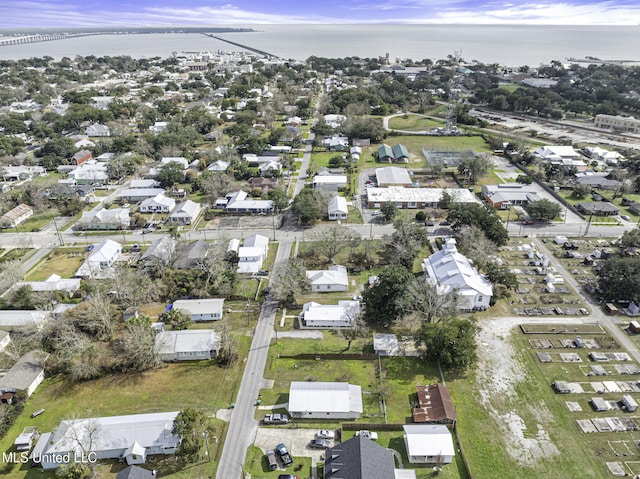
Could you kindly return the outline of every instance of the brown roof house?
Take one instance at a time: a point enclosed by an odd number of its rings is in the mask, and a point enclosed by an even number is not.
[[[421,423],[454,424],[456,421],[456,415],[455,411],[448,388],[441,384],[435,384],[426,386],[417,386],[418,407],[414,408],[412,414],[414,422]]]
[[[21,204],[10,210],[0,217],[0,227],[4,228],[8,228],[15,227],[33,215],[33,208],[25,204]]]

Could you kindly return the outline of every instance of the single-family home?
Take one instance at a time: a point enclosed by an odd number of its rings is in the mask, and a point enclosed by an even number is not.
[[[229,168],[230,164],[230,162],[221,160],[217,160],[207,167],[207,170],[213,172],[224,172]]]
[[[340,189],[346,187],[348,183],[347,175],[320,175],[316,174],[313,178],[312,183],[314,188],[318,190],[336,192]]]
[[[140,258],[139,262],[147,264],[158,262],[167,266],[172,260],[176,251],[176,241],[169,235],[163,235],[163,236],[153,241],[149,247]]]
[[[432,463],[440,465],[452,463],[455,454],[455,450],[451,433],[446,425],[419,424],[421,425],[403,425],[404,439],[408,458],[410,463]]]
[[[332,197],[328,204],[328,216],[329,220],[346,220],[348,217],[348,207],[346,198],[337,195]]]
[[[358,419],[363,411],[362,392],[360,386],[350,384],[346,382],[291,382],[289,395],[288,412],[293,418],[310,419],[323,419],[327,420],[342,419]]]
[[[95,96],[91,98],[92,102],[90,105],[94,108],[102,110],[108,110],[111,103],[117,97],[109,96]]]
[[[155,343],[155,347],[159,357],[162,361],[169,362],[203,360],[207,360],[216,357],[220,351],[221,343],[221,335],[212,329],[194,329],[192,330],[183,330],[161,331],[156,336]]]
[[[160,194],[152,198],[148,198],[144,200],[140,204],[139,212],[143,213],[169,213],[175,207],[176,203],[175,199],[167,197],[163,194]]]
[[[45,470],[58,468],[67,461],[83,458],[83,451],[92,450],[95,454],[95,459],[123,459],[129,464],[144,464],[150,455],[163,455],[174,454],[180,442],[180,437],[172,432],[175,420],[179,411],[170,412],[64,420],[59,425],[55,432],[42,434],[30,456],[33,461]]]
[[[416,423],[442,424],[454,424],[456,421],[456,412],[447,386],[440,384],[434,384],[423,386],[416,386],[418,403],[412,412],[413,421]]]
[[[319,304],[315,302],[308,302],[303,305],[303,309],[299,317],[299,321],[301,329],[310,328],[323,328],[327,329],[342,328],[350,328],[360,312],[360,303],[356,300],[340,300],[337,305],[329,305]]]
[[[507,209],[512,206],[522,206],[540,200],[535,187],[534,186],[515,183],[505,183],[507,184],[487,185],[482,185],[482,194],[484,198],[493,208],[500,209]]]
[[[110,128],[108,126],[96,123],[85,128],[85,134],[90,137],[109,137],[111,134]]]
[[[136,465],[130,465],[116,474],[116,479],[156,479],[157,475],[155,470],[151,471],[151,470],[144,469]]]
[[[156,121],[153,126],[149,126],[149,130],[153,132],[156,136],[157,135],[162,132],[165,131],[168,126],[168,122],[162,121]]]
[[[60,292],[65,293],[69,296],[73,296],[75,292],[79,290],[80,286],[81,280],[77,278],[61,278],[58,274],[53,274],[43,281],[22,281],[15,283],[10,290],[15,290],[25,286],[31,288],[32,291],[37,293],[42,292]]]
[[[134,203],[138,203],[146,199],[155,197],[160,194],[162,194],[166,191],[162,188],[130,188],[122,191],[119,195],[121,200]]]
[[[394,452],[367,438],[355,436],[326,450],[324,456],[323,479],[416,479],[415,471],[408,469],[395,469]]]
[[[337,114],[327,114],[323,116],[322,121],[329,126],[333,128],[338,128],[345,122],[347,118],[345,115]]]
[[[160,184],[157,180],[151,179],[135,179],[130,181],[130,189],[142,189],[159,188]]]
[[[180,310],[187,314],[195,322],[221,320],[223,316],[224,299],[186,299],[174,301],[171,309]]]
[[[604,162],[606,165],[611,166],[617,165],[621,161],[625,159],[619,152],[607,150],[599,147],[585,147],[583,151],[584,151],[587,156],[592,159]]]
[[[248,199],[248,194],[242,190],[233,192],[227,194],[225,198],[216,202],[216,206],[224,208],[226,213],[240,213],[263,214],[268,214],[273,213],[274,208],[272,200],[262,200]]]
[[[162,157],[159,165],[159,169],[170,164],[177,164],[181,166],[184,170],[188,169],[189,165],[189,163],[187,159],[183,157]]]
[[[260,235],[253,235],[245,239],[243,246],[239,247],[237,252],[239,261],[237,271],[239,273],[257,273],[262,267],[262,262],[267,259],[269,239],[267,237]]]
[[[376,181],[378,187],[400,186],[413,187],[413,180],[407,168],[393,167],[383,167],[375,169]]]
[[[362,148],[359,146],[352,146],[349,151],[350,153],[351,159],[357,162],[360,158],[362,154]]]
[[[33,310],[0,310],[0,328],[7,331],[21,330],[36,329],[40,327],[50,316],[47,311]]]
[[[349,151],[349,142],[348,137],[344,136],[335,135],[328,138],[324,138],[322,141],[322,146],[324,146],[327,150],[332,151]]]
[[[446,240],[444,248],[428,257],[423,262],[423,270],[425,274],[425,280],[436,287],[438,294],[445,294],[455,291],[458,297],[458,308],[462,310],[486,310],[489,306],[493,291],[490,281],[478,273],[471,263],[469,259],[457,251],[455,239],[450,238]]]
[[[385,188],[371,187],[366,189],[368,208],[380,208],[389,203],[395,203],[398,208],[403,209],[409,209],[438,208],[443,198],[443,194],[446,192],[454,203],[475,203],[480,204],[480,202],[474,193],[464,188],[412,188],[394,186]]]
[[[109,180],[109,176],[107,172],[107,165],[104,163],[99,163],[94,160],[90,160],[82,164],[76,168],[68,172],[68,178],[73,180],[78,185],[91,185],[98,186],[105,185]]]
[[[45,375],[44,370],[44,366],[49,354],[43,351],[35,350],[24,355],[8,370],[4,376],[0,378],[0,402],[11,404],[13,399],[13,395],[18,391],[24,391],[28,398],[43,380]]]
[[[409,158],[410,156],[408,150],[405,146],[401,144],[397,144],[392,147],[383,143],[381,146],[379,146],[377,151],[378,155],[378,161],[382,162],[391,163],[408,163]]]
[[[208,253],[209,245],[206,241],[200,240],[188,243],[184,242],[178,243],[175,254],[176,258],[173,264],[173,268],[178,269],[184,269],[197,268],[201,266]]]
[[[176,225],[188,225],[194,223],[200,213],[201,208],[200,204],[190,200],[185,200],[177,206],[168,218],[169,223]]]
[[[265,177],[279,176],[282,172],[282,163],[279,161],[271,159],[270,161],[263,163],[258,166],[258,169],[260,176]]]
[[[122,245],[115,241],[109,239],[105,239],[97,246],[91,252],[86,260],[76,272],[75,276],[83,278],[93,278],[107,276],[113,272],[113,265],[122,253]]]
[[[23,222],[33,215],[33,208],[30,206],[22,203],[7,212],[0,217],[0,228],[8,228],[15,227]]]
[[[550,164],[561,167],[565,169],[574,168],[578,171],[585,171],[588,167],[583,160],[581,155],[570,146],[544,146],[535,150],[534,153],[540,162]]]
[[[71,164],[74,165],[78,165],[78,166],[92,159],[92,155],[91,151],[87,150],[82,150],[77,152],[72,156],[71,160]]]
[[[2,168],[2,177],[5,182],[20,181],[32,178],[36,176],[46,176],[47,173],[45,168],[41,166],[33,166],[21,165],[19,166],[6,166]]]
[[[306,275],[310,282],[312,291],[316,293],[331,292],[340,292],[348,290],[348,277],[346,267],[339,265],[332,265],[326,270],[310,270],[306,271]]]
[[[117,208],[107,209],[103,208],[97,211],[92,210],[83,212],[80,218],[77,222],[75,228],[79,230],[119,230],[128,229],[131,223],[130,208]]]
[[[373,338],[373,342],[374,352],[380,356],[398,356],[400,353],[399,345],[397,336],[394,334],[374,333]]]
[[[590,215],[603,216],[613,216],[619,214],[619,209],[611,203],[603,201],[597,201],[593,202],[579,202],[576,206],[577,209],[584,214]]]
[[[607,178],[610,174],[607,172],[598,172],[586,171],[586,172],[575,173],[575,181],[577,185],[585,185],[596,189],[611,190],[617,190],[622,186],[622,182]]]

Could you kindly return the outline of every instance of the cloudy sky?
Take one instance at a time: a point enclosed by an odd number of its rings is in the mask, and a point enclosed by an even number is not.
[[[49,27],[192,26],[322,23],[337,24],[362,23],[457,24],[610,25],[640,25],[640,0],[569,0],[562,2],[550,2],[534,0],[479,1],[471,0],[224,0],[0,0],[0,28]]]

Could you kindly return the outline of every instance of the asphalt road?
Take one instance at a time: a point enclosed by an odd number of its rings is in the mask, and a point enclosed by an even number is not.
[[[260,316],[255,331],[235,405],[231,416],[228,430],[216,476],[217,479],[234,479],[244,477],[244,470],[243,466],[247,449],[254,441],[257,432],[258,422],[254,417],[254,411],[258,395],[261,388],[267,387],[267,383],[263,376],[270,343],[274,330],[274,325],[277,308],[277,301],[268,299],[263,302]],[[277,253],[274,267],[288,263],[292,241],[281,241]]]

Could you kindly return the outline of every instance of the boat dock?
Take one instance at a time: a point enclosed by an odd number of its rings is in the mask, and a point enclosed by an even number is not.
[[[226,43],[239,47],[252,52],[266,57],[273,58],[280,58],[277,56],[265,51],[261,50],[245,45],[229,40],[223,38],[212,34],[207,33],[203,33],[203,35],[207,36]]]

